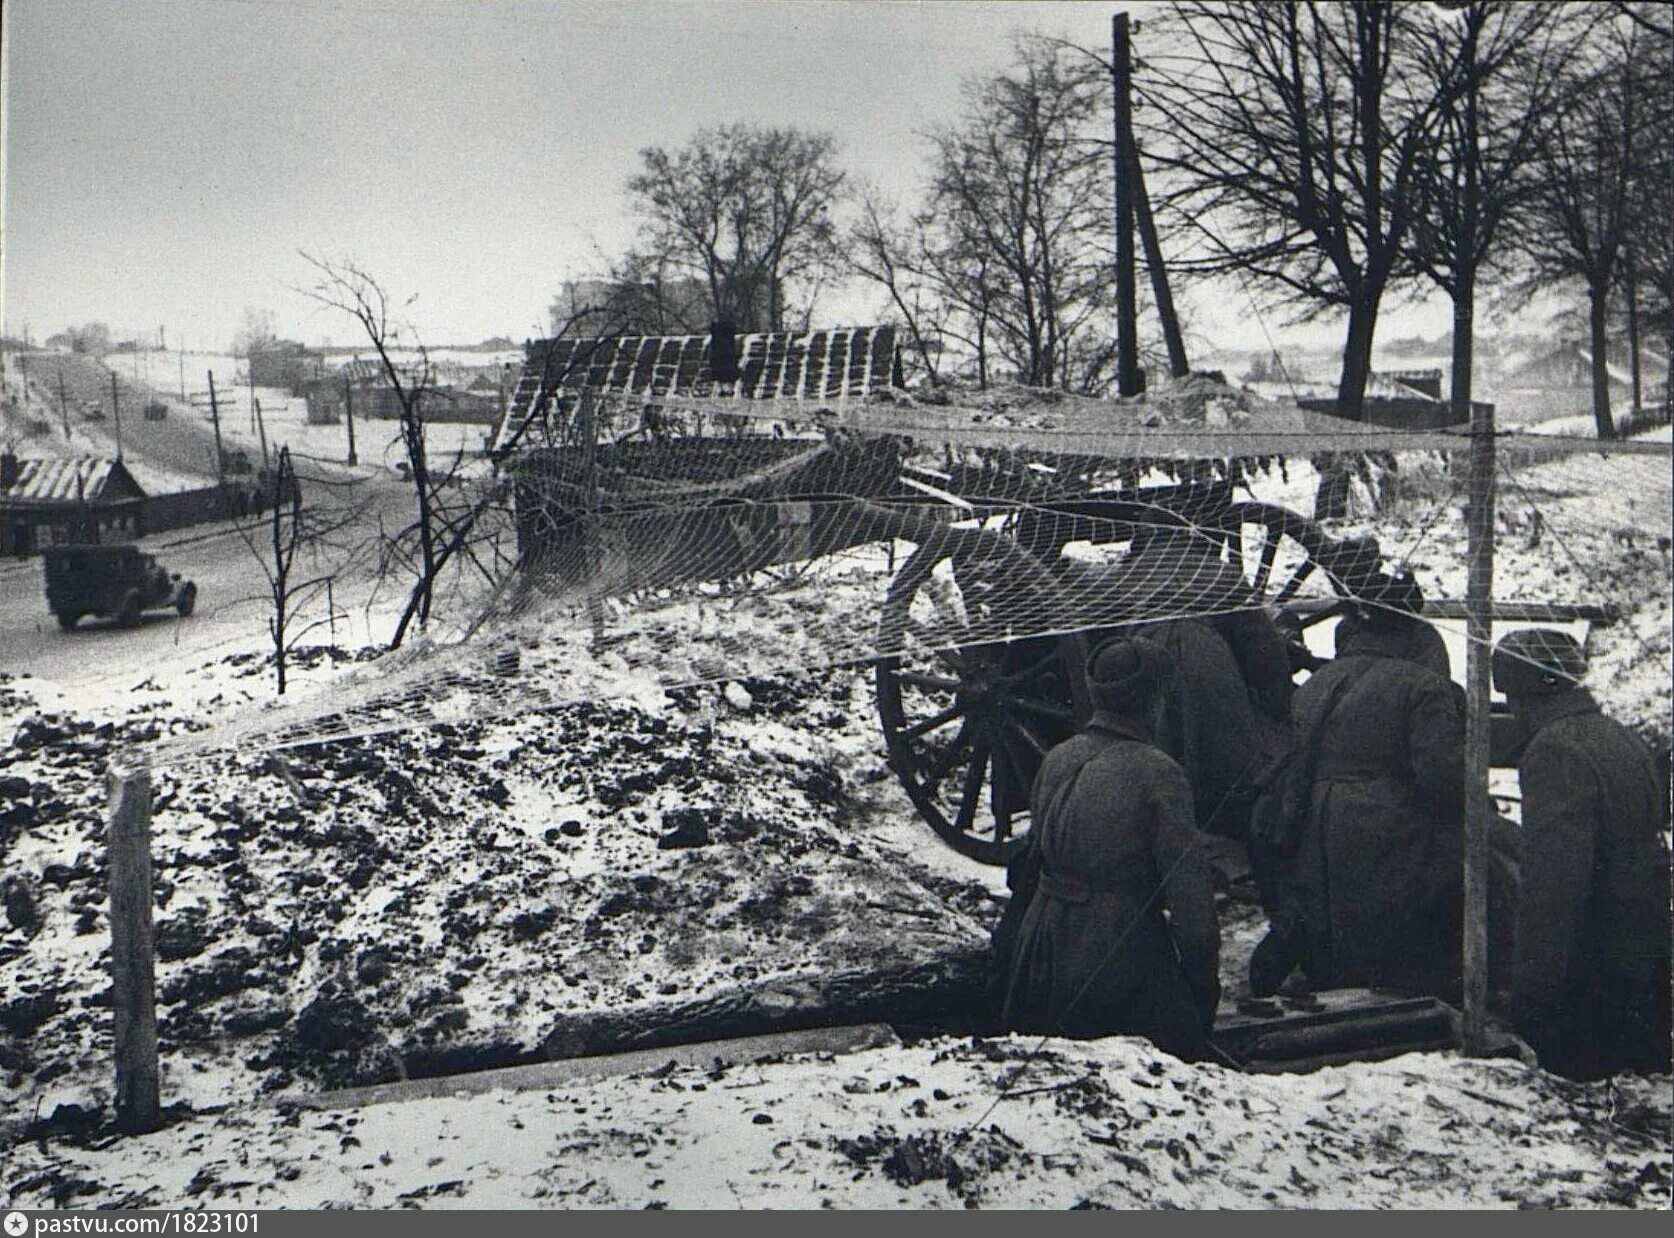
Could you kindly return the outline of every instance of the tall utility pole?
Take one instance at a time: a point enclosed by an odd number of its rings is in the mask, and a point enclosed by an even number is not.
[[[1112,20],[1114,123],[1114,173],[1116,258],[1117,376],[1120,396],[1137,396],[1144,388],[1138,360],[1134,239],[1135,217],[1131,175],[1138,162],[1129,158],[1133,148],[1131,113],[1131,60],[1128,14],[1117,13]]]
[[[262,417],[261,408],[259,402],[252,394],[253,417],[259,438],[264,470],[268,468],[269,462],[268,444],[265,433],[265,427]]]
[[[71,440],[72,434],[67,405],[67,396],[62,365],[60,365],[57,373],[61,415],[66,441]]]
[[[345,372],[344,379],[345,409],[345,417],[347,429],[348,446],[347,465],[354,466],[358,463],[355,442],[355,438],[352,403],[352,383],[350,375]]]
[[[119,398],[118,391],[118,380],[115,372],[111,371],[110,376],[116,444],[116,458],[119,463],[123,458],[123,448]]]
[[[216,454],[216,471],[218,486],[225,488],[225,454],[223,449],[217,397],[214,380],[213,371],[209,370],[208,375],[209,393]]]

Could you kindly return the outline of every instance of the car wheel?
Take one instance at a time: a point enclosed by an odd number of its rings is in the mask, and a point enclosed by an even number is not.
[[[181,618],[189,617],[194,612],[197,593],[195,583],[187,582],[181,588],[176,603],[177,612]]]
[[[80,617],[78,613],[71,611],[56,612],[57,621],[60,629],[67,632],[74,629]]]
[[[138,590],[130,590],[124,596],[117,613],[117,622],[120,627],[136,627],[140,622],[142,607],[142,599]]]

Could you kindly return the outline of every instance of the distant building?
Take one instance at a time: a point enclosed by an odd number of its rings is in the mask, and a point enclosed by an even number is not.
[[[48,545],[132,540],[140,534],[146,494],[119,460],[90,457],[22,460],[8,450],[0,456],[0,553],[25,557]]]
[[[713,317],[709,288],[702,280],[686,277],[668,281],[635,281],[596,279],[566,281],[550,307],[551,327],[557,338],[583,338],[610,335],[653,335],[680,334],[707,330]]]
[[[325,371],[325,359],[322,353],[309,349],[300,342],[280,340],[251,351],[248,361],[251,384],[258,387],[282,388],[297,395],[305,383],[322,376]]]
[[[1375,371],[1367,378],[1359,421],[1409,430],[1435,429],[1465,423],[1469,417],[1454,417],[1450,400],[1443,393],[1443,372],[1438,369]],[[1299,406],[1310,411],[1337,414],[1337,401],[1335,395],[1303,397],[1296,400]],[[1481,405],[1473,400],[1473,407]]]
[[[1564,416],[1592,414],[1592,351],[1589,345],[1572,340],[1531,356],[1510,359],[1493,387],[1496,398],[1521,421],[1542,421]],[[1609,401],[1619,426],[1631,412],[1633,386],[1627,346],[1619,340],[1611,344],[1605,368]],[[1641,405],[1649,413],[1666,416],[1668,357],[1643,344],[1640,351]]]

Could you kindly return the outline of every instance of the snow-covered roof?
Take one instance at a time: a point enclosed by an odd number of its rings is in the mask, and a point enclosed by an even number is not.
[[[110,458],[83,456],[66,458],[31,458],[20,460],[18,478],[0,496],[10,503],[50,504],[117,501],[144,498],[144,493],[121,462]]]

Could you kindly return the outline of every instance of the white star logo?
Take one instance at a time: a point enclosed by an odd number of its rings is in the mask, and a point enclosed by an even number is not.
[[[5,1233],[13,1238],[18,1238],[26,1232],[29,1227],[29,1221],[26,1215],[17,1211],[7,1213],[4,1223]]]

